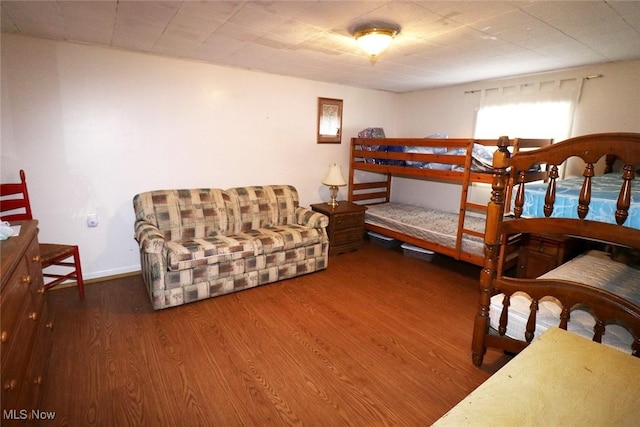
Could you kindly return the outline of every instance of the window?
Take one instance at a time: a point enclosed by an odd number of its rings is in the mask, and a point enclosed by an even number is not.
[[[580,87],[577,79],[562,80],[517,84],[482,90],[482,96],[481,105],[477,113],[476,122],[475,137],[480,139],[489,138],[493,139],[505,135],[511,138],[517,137],[524,138],[552,138],[556,141],[564,140],[570,136],[575,106]]]

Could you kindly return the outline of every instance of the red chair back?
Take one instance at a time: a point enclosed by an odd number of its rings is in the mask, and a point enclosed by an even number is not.
[[[4,221],[33,220],[28,194],[25,174],[23,170],[19,170],[21,183],[4,183],[0,184],[0,220]]]

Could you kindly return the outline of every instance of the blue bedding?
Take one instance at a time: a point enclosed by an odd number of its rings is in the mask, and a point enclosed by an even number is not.
[[[592,177],[592,193],[589,211],[585,219],[595,221],[610,223],[615,223],[615,215],[617,200],[621,186],[622,180],[618,173]],[[578,200],[584,177],[573,177],[557,181],[556,188],[556,200],[551,218],[578,218],[577,210]],[[525,198],[522,216],[531,218],[544,217],[544,201],[547,188],[547,183],[525,184]],[[632,195],[631,204],[625,226],[640,229],[640,179],[632,180]],[[516,193],[514,188],[514,199]]]

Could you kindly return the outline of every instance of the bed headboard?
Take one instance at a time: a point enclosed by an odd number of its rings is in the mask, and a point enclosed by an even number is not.
[[[538,150],[522,151],[511,155],[507,149],[507,138],[503,136],[504,142],[498,142],[499,150],[494,156],[494,166],[497,171],[494,176],[492,198],[489,206],[485,243],[490,246],[499,244],[502,235],[508,235],[520,233],[567,234],[636,248],[640,248],[640,230],[624,226],[631,203],[631,186],[640,185],[635,178],[635,167],[640,161],[640,133],[603,133],[575,137]],[[618,196],[615,217],[610,223],[589,220],[585,219],[590,207],[592,179],[594,175],[594,164],[607,155],[613,155],[622,161],[623,166],[621,174],[622,179]],[[558,167],[572,156],[580,157],[585,163],[584,176],[577,209],[578,219],[558,218],[552,217],[556,195],[556,185],[559,177]],[[544,218],[520,218],[524,201],[524,192],[527,184],[522,180],[523,172],[537,164],[547,164],[549,176],[544,204]],[[516,194],[513,208],[516,219],[503,221],[505,194],[509,193],[509,185],[517,186],[513,190]],[[509,167],[515,172],[516,178],[511,184],[508,177]]]

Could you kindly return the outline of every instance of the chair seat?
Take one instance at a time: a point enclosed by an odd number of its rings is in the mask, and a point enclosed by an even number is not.
[[[74,255],[74,245],[53,244],[45,243],[39,243],[40,255],[43,266],[49,265],[51,261],[70,257]]]

